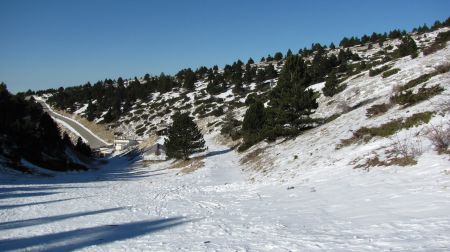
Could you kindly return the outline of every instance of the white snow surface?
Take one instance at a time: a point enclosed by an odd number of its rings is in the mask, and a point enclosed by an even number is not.
[[[396,167],[378,168],[368,172],[353,169],[346,164],[353,156],[342,152],[332,158],[338,161],[331,166],[324,157],[315,167],[295,164],[292,155],[297,149],[282,154],[283,165],[302,175],[290,180],[266,180],[262,182],[252,182],[240,168],[240,154],[214,142],[211,136],[206,139],[209,147],[209,156],[204,159],[205,165],[197,171],[182,176],[178,169],[169,169],[171,161],[148,164],[142,163],[139,157],[132,161],[127,157],[116,156],[106,165],[99,170],[79,173],[63,174],[51,178],[9,177],[1,179],[0,243],[2,250],[61,251],[75,250],[92,251],[334,251],[447,251],[450,247],[450,182],[448,158],[429,151],[420,158],[417,166],[400,168]]]
[[[362,127],[372,127],[419,112],[439,110],[439,101],[449,98],[450,72],[434,76],[423,84],[428,87],[438,84],[446,89],[443,94],[406,109],[395,106],[379,117],[367,118],[365,114],[368,107],[388,101],[394,87],[432,71],[435,66],[450,61],[450,47],[437,53],[412,59],[406,57],[394,62],[394,68],[401,68],[398,73],[384,79],[380,76],[369,77],[367,71],[363,76],[347,79],[347,89],[333,97],[320,97],[316,116],[325,117],[341,113],[335,120],[305,132],[294,139],[272,143],[261,143],[241,154],[219,143],[216,129],[204,134],[209,151],[196,156],[201,167],[187,174],[178,168],[173,168],[173,161],[145,161],[145,157],[129,155],[112,157],[99,169],[86,172],[61,173],[51,177],[4,175],[0,179],[0,251],[11,251],[245,251],[450,251],[450,163],[448,154],[439,155],[433,148],[432,143],[421,134],[427,125],[422,125],[401,131],[389,138],[375,138],[364,144],[356,144],[336,149],[341,140],[352,136],[352,132]],[[408,166],[375,166],[369,170],[355,169],[355,165],[377,155],[382,159],[395,140],[410,141],[420,147],[422,154],[417,156],[417,164]],[[429,124],[439,125],[450,121],[450,112],[441,111],[434,115]],[[310,87],[318,91],[323,83]],[[356,107],[348,111],[342,107]],[[241,107],[239,116],[245,111]]]

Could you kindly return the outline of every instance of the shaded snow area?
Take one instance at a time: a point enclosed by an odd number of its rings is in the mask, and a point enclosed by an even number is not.
[[[63,174],[50,178],[34,178],[2,177],[0,191],[0,250],[63,251],[82,249],[88,251],[334,251],[447,251],[450,247],[450,181],[448,157],[435,155],[430,151],[423,155],[416,166],[399,168],[394,167],[373,169],[369,172],[353,169],[344,162],[352,157],[342,157],[332,167],[320,160],[313,168],[293,165],[291,160],[278,164],[296,170],[301,176],[286,181],[266,180],[252,183],[247,174],[240,169],[240,155],[228,148],[215,143],[211,136],[206,138],[210,150],[199,157],[200,168],[192,172],[185,173],[173,167],[172,161],[147,163],[138,156],[131,154],[111,158],[107,164],[99,170],[82,173]],[[287,152],[282,160],[292,159]],[[285,148],[295,148],[289,144]]]

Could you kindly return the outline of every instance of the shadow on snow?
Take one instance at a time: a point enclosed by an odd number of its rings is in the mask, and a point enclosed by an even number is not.
[[[125,209],[121,207],[117,208],[105,209],[100,210],[77,213],[66,214],[54,216],[42,217],[30,219],[22,220],[11,221],[2,223],[0,223],[0,230],[6,230],[18,228],[28,227],[38,225],[46,224],[67,219],[79,217],[92,215],[116,211],[123,209]]]
[[[70,251],[80,249],[94,245],[99,245],[132,238],[148,234],[166,229],[189,222],[180,217],[163,219],[125,223],[117,225],[108,225],[86,228],[84,228],[56,233],[20,238],[16,238],[0,240],[0,246],[3,251],[20,250],[58,251]]]
[[[136,150],[132,150],[132,151],[106,159],[107,163],[101,165],[97,168],[82,172],[77,172],[57,173],[55,176],[59,178],[57,179],[53,176],[51,177],[39,177],[35,176],[19,175],[12,179],[6,179],[0,182],[4,184],[16,185],[37,184],[53,184],[76,183],[85,183],[103,181],[124,181],[148,177],[160,175],[164,173],[156,173],[147,167],[143,167],[136,164],[138,161],[142,160],[140,151]],[[1,187],[0,192],[3,190]]]

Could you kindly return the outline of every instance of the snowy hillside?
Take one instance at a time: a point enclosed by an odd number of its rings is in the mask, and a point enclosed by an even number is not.
[[[205,81],[198,81],[193,92],[177,89],[163,94],[155,93],[149,101],[140,101],[132,105],[132,111],[110,126],[119,136],[147,138],[170,123],[170,115],[177,109],[191,112],[204,132],[208,150],[187,161],[145,160],[144,155],[135,151],[114,156],[98,169],[80,173],[55,174],[51,177],[27,177],[7,176],[0,178],[0,250],[65,251],[78,249],[89,251],[393,251],[450,251],[450,160],[447,149],[438,149],[431,136],[434,129],[447,129],[450,118],[450,47],[448,43],[445,48],[427,55],[421,53],[415,59],[408,56],[377,64],[373,69],[390,66],[376,75],[367,70],[346,78],[342,83],[347,88],[332,97],[319,96],[319,106],[313,116],[324,121],[320,126],[306,131],[294,138],[280,139],[274,142],[260,142],[244,152],[237,152],[233,147],[235,142],[220,135],[222,114],[212,115],[216,109],[233,107],[239,120],[246,111],[245,100],[253,91],[262,94],[277,84],[277,79],[267,81],[267,89],[259,89],[254,83],[246,86],[249,91],[243,96],[235,95],[230,89],[218,95],[207,94]],[[376,61],[379,45],[370,48],[358,46],[350,48],[362,57]],[[439,32],[448,31],[444,28],[434,32],[413,36],[420,48],[430,44]],[[325,83],[317,83],[310,88],[320,93]],[[392,45],[395,50],[398,40],[384,42],[384,49]],[[83,114],[87,106],[80,103],[76,113]]]

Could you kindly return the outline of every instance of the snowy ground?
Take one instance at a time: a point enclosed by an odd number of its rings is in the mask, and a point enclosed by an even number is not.
[[[423,135],[424,125],[401,131],[389,138],[375,138],[364,144],[354,144],[340,149],[335,147],[343,140],[352,136],[352,132],[366,126],[372,127],[420,112],[431,111],[435,112],[430,124],[439,125],[450,121],[450,112],[442,110],[440,103],[450,95],[450,72],[437,75],[422,84],[427,86],[440,85],[445,91],[429,100],[408,108],[401,108],[398,104],[382,115],[372,118],[364,116],[370,106],[387,102],[395,87],[434,70],[436,66],[450,61],[450,46],[437,53],[412,59],[406,57],[391,63],[401,70],[396,74],[384,79],[379,75],[371,78],[368,73],[347,81],[347,89],[331,98],[320,97],[316,116],[326,117],[342,112],[335,120],[306,132],[292,140],[268,144],[262,143],[241,154],[217,143],[214,136],[221,129],[215,128],[206,135],[209,154],[193,163],[198,169],[186,174],[179,169],[172,168],[172,161],[150,163],[139,157],[116,156],[98,170],[81,173],[62,174],[45,178],[3,175],[0,179],[0,251],[22,250],[62,251],[75,250],[100,251],[450,251],[450,155],[438,155],[430,142]],[[377,154],[381,159],[396,140],[420,145],[423,153],[417,156],[417,164],[410,166],[371,167],[369,171],[353,168]],[[310,87],[318,91],[323,83]]]
[[[115,157],[102,169],[85,173],[64,174],[54,178],[36,178],[20,179],[12,177],[1,178],[0,197],[0,247],[2,251],[21,250],[65,251],[79,249],[90,251],[262,251],[380,251],[384,250],[405,251],[448,251],[450,247],[450,179],[447,158],[430,153],[422,156],[418,166],[402,168],[378,168],[368,172],[352,169],[345,165],[336,165],[333,170],[328,167],[302,170],[301,178],[283,182],[264,182],[252,183],[240,169],[238,154],[208,139],[210,154],[204,160],[204,167],[186,175],[179,175],[180,169],[169,169],[170,163],[144,164],[139,161],[131,161],[126,157]]]

